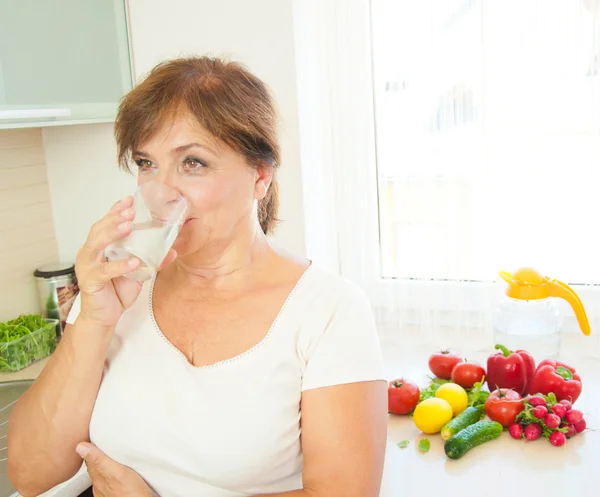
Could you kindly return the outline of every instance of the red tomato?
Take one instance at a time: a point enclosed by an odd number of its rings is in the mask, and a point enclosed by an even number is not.
[[[459,356],[447,350],[443,351],[434,353],[430,357],[428,363],[429,367],[433,374],[439,378],[450,380],[453,368],[463,359]]]
[[[520,394],[512,389],[500,389],[492,391],[485,403],[485,410],[486,414],[492,421],[496,421],[505,427],[515,423],[517,415],[524,409],[524,403]]]
[[[408,414],[414,410],[420,399],[420,388],[412,381],[401,378],[390,382],[388,389],[388,412],[395,414]]]
[[[472,388],[474,384],[481,381],[485,376],[485,371],[483,367],[478,364],[470,362],[461,362],[454,367],[452,371],[451,378],[452,382],[456,383],[466,389]]]

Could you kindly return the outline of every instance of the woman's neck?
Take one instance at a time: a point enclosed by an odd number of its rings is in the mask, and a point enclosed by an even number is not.
[[[179,284],[186,284],[196,287],[220,289],[239,288],[240,283],[248,280],[248,276],[253,274],[255,270],[267,264],[276,254],[264,233],[260,229],[250,235],[237,237],[224,248],[212,251],[207,249],[176,259],[174,263],[165,269],[169,277]]]

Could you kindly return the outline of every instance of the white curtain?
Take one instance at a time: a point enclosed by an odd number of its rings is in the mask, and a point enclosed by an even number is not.
[[[546,275],[574,284],[585,305],[594,335],[581,343],[600,353],[600,269],[596,218],[600,215],[600,4],[599,0],[370,0],[305,0],[296,2],[296,28],[305,197],[311,211],[307,214],[309,254],[361,284],[371,296],[382,332],[439,347],[467,339],[474,349],[484,350],[493,344],[493,313],[505,289],[497,272],[531,265]],[[569,306],[561,301],[565,332],[580,333]],[[325,202],[313,202],[311,193],[331,194]]]

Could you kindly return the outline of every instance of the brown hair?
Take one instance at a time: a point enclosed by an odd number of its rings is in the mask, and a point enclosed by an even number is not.
[[[279,203],[278,184],[274,173],[280,162],[280,150],[277,133],[277,115],[272,97],[266,85],[241,64],[208,57],[194,57],[170,60],[157,65],[141,83],[125,96],[120,105],[115,125],[115,134],[118,150],[118,157],[121,167],[130,171],[131,152],[153,135],[166,119],[171,118],[182,108],[187,109],[197,120],[199,124],[218,139],[245,157],[249,164],[254,167],[265,166],[273,168],[273,179],[266,196],[259,202],[258,211],[259,222],[265,234],[271,233],[276,225]]]

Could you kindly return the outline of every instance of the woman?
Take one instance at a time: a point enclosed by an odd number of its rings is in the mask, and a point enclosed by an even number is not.
[[[97,496],[223,497],[269,495],[291,497],[376,497],[379,493],[386,439],[386,389],[376,331],[367,299],[353,284],[274,247],[267,237],[276,225],[278,202],[276,171],[280,163],[275,107],[265,84],[238,64],[203,57],[176,60],[158,65],[122,102],[114,128],[121,166],[136,163],[139,183],[158,180],[180,191],[189,205],[188,218],[156,277],[142,285],[123,276],[139,266],[139,259],[107,263],[102,254],[106,245],[131,233],[133,214],[131,197],[119,201],[92,229],[76,260],[81,299],[71,313],[61,343],[38,379],[18,402],[10,422],[9,475],[22,496],[36,495],[73,476],[85,461]]]

